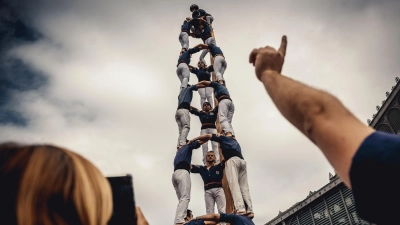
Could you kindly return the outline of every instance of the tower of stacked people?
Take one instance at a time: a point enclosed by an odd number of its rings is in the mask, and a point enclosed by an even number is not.
[[[241,148],[236,138],[232,123],[235,107],[227,87],[224,75],[227,65],[223,52],[213,36],[213,16],[194,4],[189,7],[192,15],[183,21],[179,38],[182,47],[177,61],[176,72],[180,82],[178,101],[178,105],[175,116],[179,131],[176,155],[174,159],[174,170],[172,181],[179,202],[176,211],[174,225],[189,224],[212,224],[228,222],[235,224],[235,220],[245,222],[239,224],[254,224],[251,220],[254,215],[248,185],[246,163],[243,158]],[[188,208],[190,202],[191,184],[190,173],[199,173],[204,181],[206,215],[194,218]],[[226,197],[221,183],[225,172],[234,205],[234,214],[226,214]],[[190,129],[191,114],[197,116],[202,124],[199,136],[191,140],[187,139]],[[204,165],[195,165],[191,164],[193,150],[200,148],[201,145]],[[200,94],[200,110],[192,105],[192,99],[194,90]],[[201,38],[204,44],[198,44],[190,49],[189,42],[189,36],[193,38]],[[196,68],[190,65],[193,54],[201,52]],[[198,83],[193,85],[189,84],[191,72],[198,77]],[[209,51],[212,64],[208,67],[205,58]],[[219,120],[222,129],[218,134],[216,124]],[[219,214],[214,214],[215,203]],[[208,147],[208,141],[212,142],[210,151]],[[211,80],[213,71],[215,75],[215,80]],[[219,148],[221,151],[222,159],[220,159]],[[214,105],[213,93],[216,100]]]

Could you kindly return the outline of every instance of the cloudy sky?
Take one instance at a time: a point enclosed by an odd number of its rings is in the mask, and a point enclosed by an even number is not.
[[[172,224],[177,200],[171,181],[178,130],[174,117],[177,105],[179,82],[175,70],[180,47],[178,39],[181,25],[185,17],[190,16],[189,7],[193,2],[183,1],[85,0],[56,1],[44,0],[38,1],[2,0],[0,4],[0,141],[15,141],[27,143],[51,143],[71,149],[90,159],[106,174],[133,173],[136,199],[151,224]],[[278,47],[283,34],[287,34],[289,43],[283,74],[334,94],[364,123],[376,112],[375,106],[381,104],[400,72],[400,28],[400,2],[396,0],[373,1],[369,0],[235,1],[205,1],[196,3],[213,15],[217,44],[223,49],[228,65],[225,76],[236,109],[233,124],[248,167],[249,183],[257,224],[265,223],[306,196],[328,182],[328,175],[333,169],[315,146],[282,117],[255,76],[253,68],[248,62],[248,55],[253,48],[269,45]],[[192,174],[192,196],[190,207],[196,215],[205,214],[203,183],[199,175]],[[193,138],[201,132],[198,118],[192,117],[189,138]],[[193,163],[201,164],[201,148],[193,156]],[[192,105],[199,107],[199,96],[195,93]],[[198,54],[193,56],[192,65],[197,65]],[[190,46],[201,42],[196,39],[191,39]],[[189,83],[194,83],[198,80],[193,74]]]

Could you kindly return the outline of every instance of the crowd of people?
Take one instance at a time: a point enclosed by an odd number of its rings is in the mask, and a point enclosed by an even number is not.
[[[214,19],[210,14],[193,4],[190,8],[193,17],[187,17],[182,24],[179,39],[182,47],[178,61],[176,73],[181,82],[177,110],[175,116],[179,131],[176,155],[174,159],[174,172],[172,178],[172,182],[179,200],[174,221],[175,225],[190,224],[209,224],[230,222],[234,218],[248,220],[247,224],[253,224],[252,219],[254,215],[248,184],[246,163],[243,157],[241,147],[236,138],[232,123],[235,108],[230,94],[226,86],[224,75],[227,65],[223,52],[217,45],[213,35],[212,23]],[[190,173],[199,173],[204,181],[204,196],[207,215],[198,217],[189,221],[185,221],[190,200],[191,190],[191,184]],[[235,208],[235,214],[226,214],[226,201],[221,182],[225,171]],[[199,136],[191,140],[187,140],[190,129],[190,114],[198,116],[202,125]],[[203,154],[203,166],[191,164],[192,156],[192,151],[202,146]],[[199,92],[202,111],[192,105],[193,91]],[[189,49],[189,37],[201,38],[204,44],[199,44]],[[190,65],[192,54],[202,51],[196,68]],[[194,85],[189,85],[190,71],[198,77],[198,83]],[[213,64],[208,67],[205,58],[209,51],[213,59]],[[221,133],[217,133],[216,124],[218,118],[222,128]],[[211,72],[215,72],[216,80],[211,82]],[[208,149],[208,141],[211,141],[212,151]],[[223,160],[220,160],[219,145],[222,152]],[[214,108],[213,92],[217,102]],[[215,204],[220,214],[215,214]]]

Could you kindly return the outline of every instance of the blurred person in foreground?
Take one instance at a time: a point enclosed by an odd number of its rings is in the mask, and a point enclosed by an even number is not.
[[[249,62],[253,64],[257,78],[263,83],[269,95],[283,116],[314,143],[318,146],[345,184],[352,189],[355,200],[357,210],[360,216],[367,221],[381,225],[388,224],[398,224],[397,213],[400,209],[398,202],[400,202],[400,183],[396,177],[400,172],[400,137],[390,134],[378,132],[362,123],[335,97],[330,94],[305,85],[281,74],[287,47],[287,37],[283,35],[280,48],[276,50],[269,46],[253,50],[249,57]],[[345,53],[346,48],[342,48]],[[306,68],[306,61],[304,67]]]
[[[110,186],[107,180],[93,164],[81,156],[71,151],[50,145],[21,145],[13,143],[5,143],[0,145],[0,224],[23,225],[106,225],[112,214],[112,194]],[[148,225],[140,209],[137,206],[136,211],[138,225]]]

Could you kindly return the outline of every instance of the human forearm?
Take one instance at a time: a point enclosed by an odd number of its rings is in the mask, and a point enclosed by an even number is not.
[[[360,122],[351,112],[347,110],[337,98],[323,91],[315,89],[275,72],[276,73],[267,73],[262,75],[261,79],[268,93],[279,110],[285,118],[295,126],[321,149],[323,153],[347,186],[351,188],[349,173],[353,157],[362,142],[368,135],[374,131],[373,129]]]
[[[209,81],[203,81],[199,82],[197,85],[196,83],[197,88],[202,88],[209,87],[209,86],[211,82]]]
[[[211,221],[215,221],[218,222],[220,218],[220,215],[218,214],[209,214],[205,215],[196,217],[197,220]]]
[[[262,81],[268,93],[283,116],[318,146],[335,169],[338,174],[348,187],[351,187],[350,183],[349,174],[350,168],[354,154],[367,136],[375,131],[361,122],[348,110],[344,107],[338,99],[328,93],[315,89],[282,75],[281,74],[287,47],[287,37],[283,36],[280,48],[277,50],[269,46],[262,48],[255,49],[250,53],[249,62],[254,65],[257,78]]]
[[[261,77],[261,80],[274,103],[283,116],[303,133],[313,141],[314,141],[312,129],[313,121],[317,116],[326,115],[333,113],[349,113],[347,109],[343,106],[337,98],[325,92],[306,85],[273,71],[264,71]]]
[[[192,140],[191,141],[191,142],[199,140],[203,141],[207,141],[211,139],[212,135],[210,134],[204,134],[202,135],[197,137]]]

